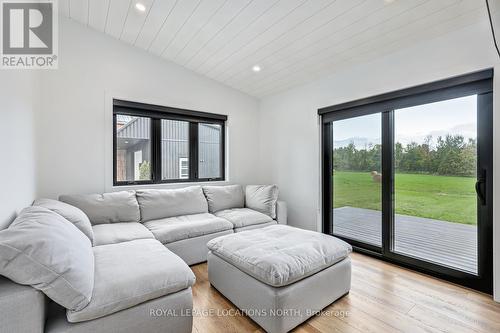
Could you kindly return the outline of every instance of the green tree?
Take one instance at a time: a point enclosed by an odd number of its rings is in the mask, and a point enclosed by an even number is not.
[[[448,135],[444,137],[437,137],[436,145],[434,145],[432,136],[427,136],[422,144],[412,142],[404,146],[399,142],[395,143],[394,152],[394,163],[397,171],[412,173],[423,173],[443,175],[468,176],[474,176],[476,172],[477,148],[476,140],[470,139],[466,142],[463,136],[459,135]],[[382,146],[379,144],[369,144],[361,149],[357,149],[353,142],[346,146],[334,149],[333,154],[333,164],[335,170],[356,171],[381,171],[381,162]]]
[[[433,164],[437,164],[437,173],[443,175],[459,175],[462,169],[462,165],[461,152],[465,147],[464,137],[459,135],[453,136],[447,134],[445,138],[439,137],[436,151],[437,159]]]
[[[151,178],[151,166],[149,161],[143,161],[139,166],[140,180],[150,180]]]

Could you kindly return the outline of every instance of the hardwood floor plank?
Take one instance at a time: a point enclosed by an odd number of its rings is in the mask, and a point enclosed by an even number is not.
[[[397,311],[395,311],[390,307],[359,294],[355,291],[351,291],[349,295],[351,300],[355,307],[359,307],[364,309],[364,311],[369,313],[373,316],[386,323],[388,323],[399,331],[417,333],[434,333],[439,331],[430,327],[423,323],[408,316],[406,313],[410,311],[414,306],[403,314]]]
[[[348,333],[362,333],[362,331],[352,326],[336,317],[332,316],[320,316],[312,318],[308,321],[308,324],[316,328],[323,333],[327,332]]]
[[[389,280],[377,280],[377,276],[369,271],[363,270],[363,265],[359,266],[354,270],[353,279],[358,278],[357,272],[361,272],[359,279],[364,280],[358,285],[369,285],[373,288],[379,288],[383,289],[388,293],[395,293],[395,294],[417,302],[421,305],[460,321],[481,331],[488,332],[500,332],[500,319],[499,310],[494,306],[490,307],[472,302],[465,296],[470,294],[481,295],[481,294],[462,287],[459,293],[449,293],[433,289],[431,290],[427,287],[423,287],[406,277],[404,279],[396,275]],[[409,272],[415,275],[419,273]]]
[[[444,301],[441,299],[426,295],[406,289],[398,287],[396,287],[397,290],[388,291],[388,287],[384,286],[381,288],[387,288],[387,297],[393,297],[392,291],[399,295],[406,295],[403,297],[409,297],[413,294],[414,299],[418,304],[438,313],[452,318],[483,332],[500,332],[500,327],[498,321],[500,318],[499,311],[492,311],[490,308],[477,305],[470,301],[469,306],[463,302],[467,302],[467,299],[458,302],[455,300],[448,300]],[[379,284],[383,286],[383,282]],[[396,282],[394,285],[398,285]]]
[[[378,288],[371,284],[365,283],[365,281],[360,279],[356,277],[353,280],[351,291],[354,291],[365,298],[370,299],[389,308],[393,311],[404,313],[407,313],[415,304],[413,301],[400,297],[397,294],[388,292],[387,290],[382,288]]]
[[[351,326],[363,332],[369,333],[373,333],[386,332],[384,333],[398,332],[398,330],[390,324],[383,321],[369,313],[362,310],[362,307],[358,307],[354,306],[349,295],[346,297],[342,298],[331,305],[327,309],[331,310],[348,311],[350,315],[343,317],[338,317],[343,321],[347,323]]]
[[[419,305],[417,305],[407,314],[411,317],[429,326],[439,330],[443,332],[450,333],[469,333],[478,332],[478,331],[460,321],[454,319]]]
[[[292,331],[296,333],[351,333],[370,332],[377,333],[406,332],[413,333],[462,332],[481,333],[500,332],[500,304],[494,302],[490,296],[379,260],[357,253],[352,253],[352,288],[350,293],[326,308],[323,313],[310,319]],[[194,318],[193,333],[265,333],[262,329],[248,317],[242,314],[226,316],[228,310],[238,310],[234,305],[215,289],[211,287],[208,278],[207,263],[191,266],[197,280],[193,288]]]
[[[300,326],[293,330],[293,333],[321,333],[322,331],[316,328],[308,323],[305,324]]]

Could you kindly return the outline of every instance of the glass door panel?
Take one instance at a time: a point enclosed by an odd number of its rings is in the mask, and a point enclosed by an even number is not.
[[[394,153],[393,157],[394,169],[394,229],[393,252],[467,272],[474,274],[478,273],[477,198],[475,187],[477,177],[477,95],[464,97],[401,109],[394,110]]]
[[[333,167],[333,180],[332,184],[333,202],[333,233],[339,236],[380,247],[382,242],[381,232],[382,228],[381,171],[381,113],[334,121],[332,125]]]

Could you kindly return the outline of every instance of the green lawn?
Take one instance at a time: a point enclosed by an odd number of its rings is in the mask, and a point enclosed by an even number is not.
[[[476,196],[474,188],[475,178],[411,174],[395,174],[395,202],[397,214],[409,215],[467,224],[476,224]],[[336,171],[334,175],[334,208],[345,206],[381,210],[381,184],[373,181],[369,172],[340,172]]]

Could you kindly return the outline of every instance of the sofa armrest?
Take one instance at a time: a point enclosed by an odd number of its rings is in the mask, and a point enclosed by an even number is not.
[[[276,215],[276,219],[278,223],[278,224],[282,224],[286,225],[287,223],[287,206],[286,202],[282,201],[277,201],[276,210],[277,210]]]
[[[40,333],[44,332],[46,313],[46,296],[40,291],[35,289],[30,286],[25,286],[17,284],[6,278],[0,276],[0,332],[29,332]]]

